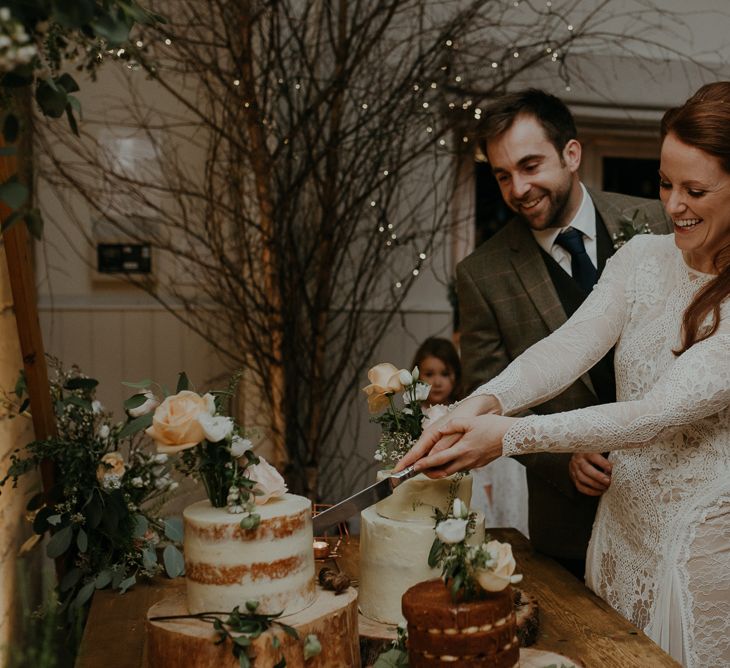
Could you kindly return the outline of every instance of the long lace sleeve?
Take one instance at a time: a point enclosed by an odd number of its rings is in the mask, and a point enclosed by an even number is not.
[[[527,349],[500,374],[475,390],[471,396],[488,394],[496,396],[501,405],[503,414],[509,415],[546,401],[559,394],[603,357],[618,340],[632,306],[632,273],[636,243],[632,240],[621,248],[607,263],[601,278],[591,293],[568,321],[549,336]]]
[[[530,416],[519,420],[506,433],[503,440],[503,454],[508,455],[549,450],[554,452],[589,451],[601,452],[611,450],[641,447],[725,410],[730,403],[730,333],[727,327],[713,336],[693,346],[672,364],[649,392],[641,399],[597,406],[543,416]]]

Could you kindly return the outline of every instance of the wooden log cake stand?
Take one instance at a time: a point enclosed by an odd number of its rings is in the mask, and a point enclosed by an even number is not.
[[[282,622],[295,628],[300,636],[298,641],[275,625],[252,642],[249,654],[256,668],[272,668],[284,657],[288,668],[360,668],[358,636],[357,592],[351,588],[339,595],[317,588],[316,600],[302,611],[281,618]],[[147,667],[152,668],[171,668],[181,666],[194,666],[198,668],[238,668],[240,662],[234,656],[229,642],[215,644],[217,635],[211,624],[195,619],[186,619],[163,621],[151,621],[152,618],[188,614],[184,589],[171,594],[150,608],[147,615]],[[315,634],[321,644],[322,652],[304,663],[303,642],[308,634]],[[279,638],[280,648],[275,648],[272,643],[274,637]]]

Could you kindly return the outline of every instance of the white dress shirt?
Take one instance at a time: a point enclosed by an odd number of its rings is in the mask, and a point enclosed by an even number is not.
[[[572,276],[571,257],[568,251],[554,242],[560,233],[570,227],[582,231],[586,251],[594,266],[597,267],[596,214],[595,207],[584,185],[581,182],[582,200],[580,206],[574,217],[565,228],[550,228],[543,230],[532,230],[535,240],[568,274]]]

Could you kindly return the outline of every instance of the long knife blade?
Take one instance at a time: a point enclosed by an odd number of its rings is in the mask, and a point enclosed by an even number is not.
[[[413,465],[398,473],[387,477],[314,516],[313,521],[314,535],[320,535],[327,529],[346,520],[366,508],[391,495],[398,484],[417,475]]]

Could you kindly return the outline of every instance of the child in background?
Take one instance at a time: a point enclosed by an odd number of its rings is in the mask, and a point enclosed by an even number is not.
[[[411,368],[417,366],[419,370],[419,380],[432,386],[424,406],[453,403],[461,398],[461,367],[458,354],[453,344],[448,339],[432,337],[425,340],[416,352]]]

